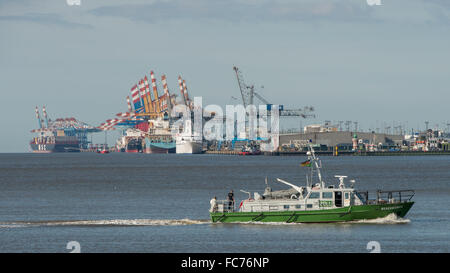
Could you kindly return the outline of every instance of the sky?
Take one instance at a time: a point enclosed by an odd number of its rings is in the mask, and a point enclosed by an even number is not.
[[[283,104],[285,108],[297,108],[309,105],[314,106],[316,119],[290,119],[285,128],[293,128],[329,120],[333,122],[349,120],[358,122],[358,127],[367,130],[394,124],[407,128],[424,129],[427,120],[430,128],[438,126],[445,129],[450,120],[450,0],[381,0],[381,5],[369,5],[366,0],[171,0],[129,1],[80,0],[80,5],[68,5],[75,0],[24,0],[8,1],[0,0],[0,152],[29,152],[29,141],[34,135],[29,131],[38,127],[33,108],[46,106],[50,118],[73,117],[95,126],[127,109],[126,96],[130,94],[130,88],[153,69],[158,79],[162,74],[166,74],[170,91],[178,94],[177,79],[179,74],[186,80],[191,96],[201,96],[204,104],[235,104],[240,95],[233,67],[238,65],[247,84],[254,84],[261,95],[274,104]],[[93,142],[104,142],[104,135],[96,134]],[[111,134],[107,142],[114,142],[115,135]]]

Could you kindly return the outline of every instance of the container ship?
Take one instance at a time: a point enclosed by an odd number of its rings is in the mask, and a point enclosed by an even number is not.
[[[161,96],[158,92],[157,83],[153,71],[150,71],[151,87],[147,75],[131,88],[131,97],[127,95],[128,112],[115,114],[118,118],[108,120],[97,128],[104,130],[114,130],[116,126],[122,128],[123,134],[118,140],[116,145],[117,151],[132,153],[140,152],[145,153],[175,153],[177,149],[177,137],[172,134],[173,127],[176,122],[169,115],[174,107],[179,106],[184,106],[185,111],[181,114],[192,114],[194,107],[193,102],[189,97],[185,81],[179,75],[178,83],[182,99],[177,101],[177,96],[174,94],[170,94],[165,74],[161,76],[161,80],[164,92]],[[181,149],[183,153],[198,153],[201,149],[201,135],[199,140],[189,141],[192,136],[190,135],[185,139],[179,138],[178,145]]]
[[[147,138],[145,143],[146,145],[145,153],[175,153],[176,149],[176,143],[172,140],[161,138],[156,139],[154,138],[151,140]]]
[[[169,122],[159,121],[146,121],[150,126],[139,124],[139,129],[135,128],[129,128],[124,131],[124,135],[120,137],[116,144],[117,150],[121,152],[134,153],[175,153],[176,145],[170,133],[168,126]]]
[[[38,153],[66,152],[80,152],[80,143],[76,136],[68,136],[64,135],[64,131],[40,131],[38,137],[34,137],[30,143],[30,146],[33,152]]]
[[[143,135],[141,131],[137,129],[133,128],[129,128],[123,132],[123,136],[118,139],[116,143],[116,150],[120,152],[135,153],[142,153],[144,149],[143,140]]]
[[[170,127],[170,122],[168,118],[161,117],[154,120],[150,120],[145,139],[146,153],[175,153],[176,149],[176,143],[171,134]]]
[[[87,138],[87,133],[98,132],[101,130],[79,121],[74,118],[58,118],[54,120],[49,119],[44,105],[42,112],[43,112],[43,119],[41,119],[38,107],[35,108],[36,116],[38,120],[39,128],[31,131],[33,133],[37,134],[30,142],[30,147],[33,153],[38,153],[70,152],[79,152],[83,149],[87,149],[89,142]]]

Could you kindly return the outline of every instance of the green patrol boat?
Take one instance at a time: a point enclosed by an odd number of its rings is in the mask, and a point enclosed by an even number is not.
[[[414,195],[414,190],[377,191],[374,199],[369,199],[369,191],[358,191],[354,189],[355,180],[350,180],[351,186],[347,187],[343,181],[348,176],[336,175],[340,182],[337,186],[331,185],[327,186],[323,180],[320,172],[321,162],[315,154],[311,145],[307,154],[309,159],[301,164],[310,167],[310,173],[306,178],[306,187],[301,187],[277,178],[278,182],[288,185],[291,189],[274,191],[268,186],[266,177],[266,188],[264,194],[254,193],[254,198],[250,197],[252,193],[241,190],[249,195],[248,199],[241,201],[238,207],[230,200],[211,200],[210,215],[212,222],[274,222],[297,223],[319,223],[342,222],[381,218],[393,214],[403,218],[414,204],[411,200]]]

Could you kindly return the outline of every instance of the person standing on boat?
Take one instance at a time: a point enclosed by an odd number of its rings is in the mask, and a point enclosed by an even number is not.
[[[217,210],[217,199],[215,195],[214,198],[211,199],[210,203],[211,205],[210,212],[216,212]]]
[[[229,192],[227,197],[228,203],[228,210],[230,211],[234,211],[234,202],[235,202],[233,190],[229,190],[231,191]]]

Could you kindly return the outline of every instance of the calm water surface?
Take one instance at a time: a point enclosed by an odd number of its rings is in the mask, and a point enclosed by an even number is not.
[[[250,157],[203,155],[84,154],[0,154],[0,252],[70,252],[65,247],[70,240],[80,242],[82,252],[368,252],[366,248],[368,241],[379,241],[382,252],[450,252],[450,156],[372,157],[322,157],[324,167],[323,174],[326,181],[336,183],[335,174],[348,175],[350,179],[356,179],[357,189],[416,189],[415,204],[405,219],[396,219],[392,217],[366,222],[335,224],[210,224],[208,217],[209,201],[214,195],[223,200],[230,189],[235,191],[237,199],[247,198],[239,189],[263,192],[266,175],[273,189],[282,189],[286,186],[275,181],[277,177],[303,186],[307,168],[300,168],[299,164],[306,157]]]

